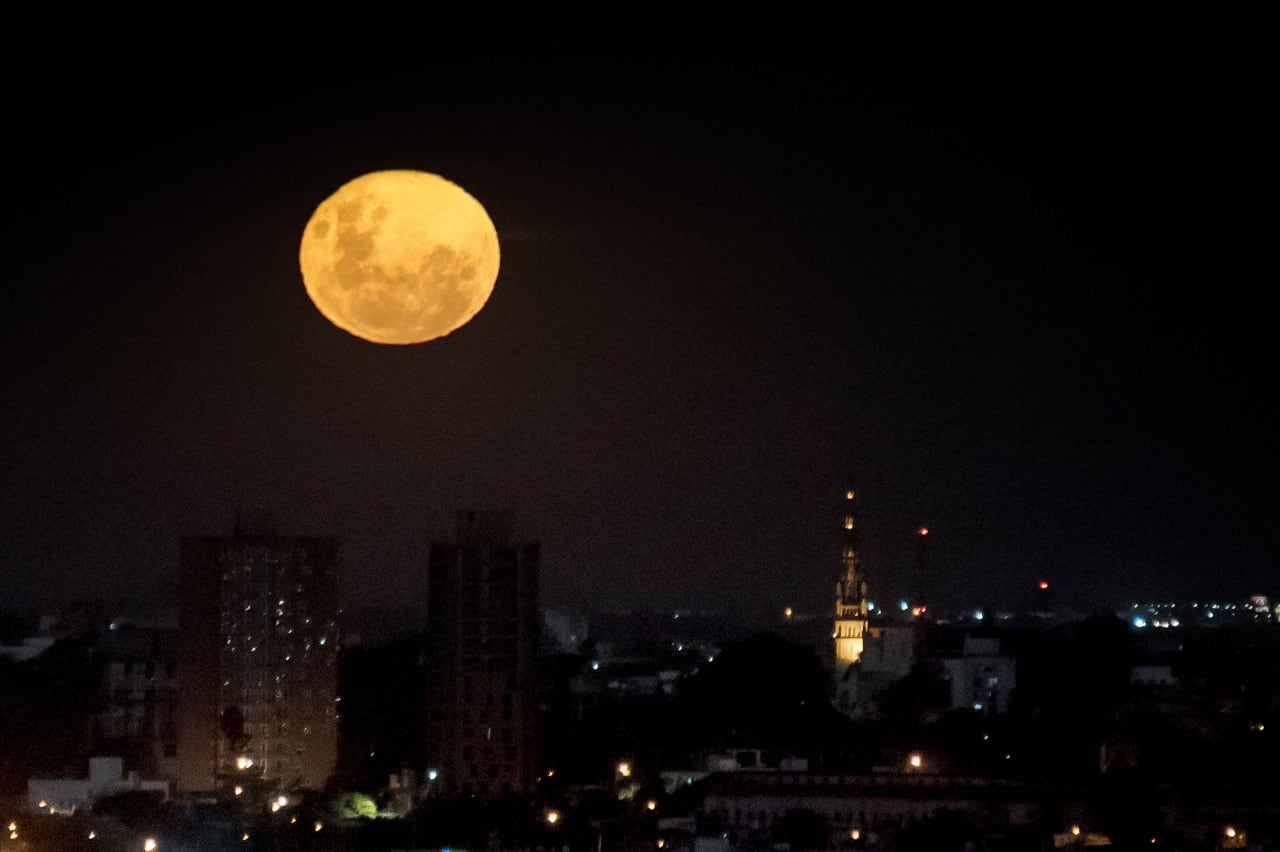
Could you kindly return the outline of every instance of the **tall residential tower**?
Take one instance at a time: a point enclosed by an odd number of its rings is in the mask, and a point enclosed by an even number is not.
[[[337,744],[337,671],[338,637],[336,586],[339,547],[335,538],[278,536],[269,517],[240,517],[231,536],[188,537],[182,540],[179,584],[180,628],[177,786],[179,790],[206,791],[239,786],[280,790],[322,788],[334,768]]]
[[[538,595],[539,544],[515,541],[512,513],[497,511],[459,511],[455,539],[431,543],[428,564],[428,757],[439,774],[437,783],[446,792],[491,798],[530,793],[538,769],[534,729],[536,705],[535,668],[541,623]]]

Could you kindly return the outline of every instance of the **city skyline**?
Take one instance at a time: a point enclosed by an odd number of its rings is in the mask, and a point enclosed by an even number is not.
[[[238,509],[270,502],[287,534],[338,537],[352,604],[396,599],[424,585],[428,543],[462,507],[509,509],[542,551],[543,598],[548,606],[827,611],[840,570],[837,513],[850,476],[858,489],[870,598],[908,594],[911,575],[930,600],[1015,606],[1044,578],[1064,602],[1275,593],[1274,419],[1265,401],[1271,365],[1262,295],[1274,269],[1259,216],[1271,189],[1251,50],[1216,51],[1213,26],[1194,34],[1207,51],[1187,55],[1143,38],[1140,21],[1119,19],[1105,35],[1084,11],[1052,37],[1034,20],[1016,41],[979,19],[941,12],[903,23],[871,20],[858,34],[785,62],[752,55],[506,54],[431,60],[410,48],[425,21],[367,12],[342,23],[244,32],[229,21],[168,45],[75,32],[46,54],[74,78],[9,77],[19,128],[5,144],[23,214],[10,237],[0,452],[9,507],[0,525],[0,578],[17,604],[110,594],[171,595],[182,536],[226,534]],[[492,299],[468,326],[421,347],[378,347],[334,330],[308,302],[296,264],[301,230],[316,205],[346,180],[379,168],[417,168],[453,179],[485,204],[498,228],[503,260]],[[884,32],[912,34],[910,54],[875,45]]]

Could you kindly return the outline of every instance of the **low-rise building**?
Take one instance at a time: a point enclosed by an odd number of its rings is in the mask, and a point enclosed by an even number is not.
[[[161,780],[142,780],[136,772],[124,773],[123,758],[114,756],[90,757],[87,778],[29,779],[27,801],[31,812],[69,816],[91,809],[95,802],[105,797],[131,791],[149,791],[157,794],[163,799],[167,799],[170,792],[169,782]]]

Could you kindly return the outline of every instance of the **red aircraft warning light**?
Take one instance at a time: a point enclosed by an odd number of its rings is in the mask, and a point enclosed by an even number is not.
[[[1049,582],[1042,580],[1038,584],[1038,588],[1041,590],[1047,590],[1049,587]]]
[[[929,533],[929,529],[926,527],[921,527],[918,532],[920,536],[927,536]]]

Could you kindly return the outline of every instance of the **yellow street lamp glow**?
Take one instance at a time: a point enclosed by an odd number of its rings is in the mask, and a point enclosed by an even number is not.
[[[143,848],[144,852],[155,852],[158,847],[157,841],[153,838],[148,837],[143,841]]]
[[[922,755],[916,753],[909,756],[909,765],[913,768],[919,769],[922,765]]]
[[[657,804],[656,800],[651,799],[646,802],[646,806],[647,810],[652,811],[656,810]]]
[[[629,763],[625,762],[620,762],[617,766],[617,772],[622,777],[630,777],[631,773],[631,767]]]
[[[1080,835],[1081,831],[1080,827],[1077,825],[1073,825],[1070,830],[1072,835],[1076,836]]]
[[[560,816],[557,811],[552,810],[545,814],[546,823],[553,825],[557,823]]]

